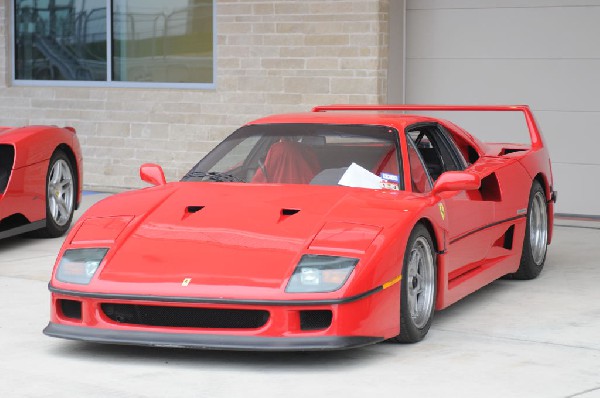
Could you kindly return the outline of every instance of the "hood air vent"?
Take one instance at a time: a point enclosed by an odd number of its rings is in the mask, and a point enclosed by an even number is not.
[[[186,213],[192,214],[197,212],[203,209],[205,207],[203,206],[187,206],[186,209]]]
[[[293,215],[294,215],[301,211],[298,209],[282,208],[281,210],[280,217],[278,222],[280,222],[284,220]]]
[[[200,211],[205,207],[203,206],[187,206],[182,217],[182,221],[191,215]]]
[[[284,216],[290,216],[295,214],[299,212],[301,210],[297,209],[289,209],[283,208],[281,211],[281,215]]]

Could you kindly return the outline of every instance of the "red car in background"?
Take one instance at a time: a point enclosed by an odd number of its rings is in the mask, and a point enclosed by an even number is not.
[[[69,127],[61,128],[54,126],[28,126],[19,128],[13,127],[0,127],[0,238],[35,231],[36,235],[46,237],[57,237],[63,235],[70,226],[74,211],[80,205],[82,192],[82,158],[80,145],[74,129]]]
[[[147,164],[140,167],[141,178],[155,186],[115,195],[96,204],[82,216],[61,247],[49,286],[51,293],[51,318],[44,334],[55,337],[104,343],[244,350],[318,350],[356,347],[389,339],[410,344],[426,336],[435,313],[500,277],[531,280],[542,271],[551,237],[555,194],[548,152],[528,106],[485,106],[341,105],[319,107],[308,113],[271,116],[251,122],[230,135],[177,182],[166,183],[161,166]],[[529,128],[530,144],[484,143],[451,122],[436,118],[387,111],[521,111]]]

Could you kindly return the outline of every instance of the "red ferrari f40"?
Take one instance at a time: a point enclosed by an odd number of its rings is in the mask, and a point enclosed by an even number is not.
[[[309,113],[270,116],[251,122],[234,132],[197,163],[180,181],[167,183],[160,165],[146,164],[140,168],[141,178],[154,186],[115,195],[96,204],[81,217],[66,239],[55,264],[51,282],[51,318],[44,334],[55,337],[104,343],[244,350],[318,350],[357,347],[390,339],[408,344],[422,340],[430,328],[435,313],[498,278],[534,279],[543,268],[552,233],[555,193],[548,151],[528,106],[333,105],[316,107]],[[440,111],[522,112],[529,130],[530,144],[485,143],[449,121],[420,115],[402,114],[394,111]]]
[[[74,211],[80,205],[82,190],[82,158],[80,145],[74,129],[70,127],[61,128],[54,126],[29,126],[20,128],[8,127],[0,127],[0,238],[33,231],[39,236],[56,237],[63,235],[70,227]]]

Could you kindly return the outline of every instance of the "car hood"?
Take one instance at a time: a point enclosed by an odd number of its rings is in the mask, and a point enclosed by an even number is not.
[[[361,258],[382,230],[396,222],[411,206],[410,195],[400,191],[376,191],[363,189],[298,185],[264,185],[231,183],[181,182],[115,196],[102,201],[88,213],[71,240],[72,245],[82,244],[102,246],[112,241],[106,258],[92,283],[96,291],[170,295],[192,294],[202,297],[227,297],[268,298],[280,295],[302,254],[308,252]],[[138,208],[133,215],[131,208]]]

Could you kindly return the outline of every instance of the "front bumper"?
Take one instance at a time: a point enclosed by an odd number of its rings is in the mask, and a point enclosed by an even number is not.
[[[48,336],[99,343],[229,350],[294,351],[347,349],[376,343],[399,334],[399,284],[395,283],[387,288],[377,288],[359,295],[339,299],[323,300],[241,300],[188,297],[142,296],[137,295],[92,293],[58,289],[51,286],[51,313],[50,322],[43,332]]]
[[[160,347],[229,350],[298,351],[335,350],[354,348],[376,343],[383,341],[384,337],[352,336],[348,337],[330,336],[306,337],[271,337],[198,334],[168,333],[121,330],[99,329],[88,327],[57,324],[50,322],[43,332],[48,336],[89,342]]]

